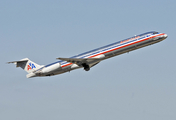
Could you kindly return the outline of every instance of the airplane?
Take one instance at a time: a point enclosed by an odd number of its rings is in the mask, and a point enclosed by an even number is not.
[[[161,33],[154,31],[150,31],[152,32],[147,32],[142,34],[133,36],[127,39],[122,40],[105,46],[86,52],[69,58],[62,58],[60,57],[55,59],[59,59],[59,61],[46,65],[39,65],[33,62],[27,58],[22,59],[18,61],[7,62],[16,64],[16,67],[20,67],[25,70],[28,74],[25,76],[28,78],[34,77],[51,76],[64,73],[67,72],[80,68],[84,68],[85,71],[89,71],[91,67],[95,66],[96,65],[103,60],[119,55],[125,53],[147,46],[157,43],[167,38],[167,34],[163,33]]]

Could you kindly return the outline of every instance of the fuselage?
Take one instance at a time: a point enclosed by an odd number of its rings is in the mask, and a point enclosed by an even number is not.
[[[75,69],[82,68],[86,68],[86,67],[90,68],[95,65],[99,63],[100,61],[125,53],[150,45],[157,43],[167,38],[167,34],[163,33],[159,33],[154,31],[150,32],[148,32],[143,34],[137,35],[134,36],[127,39],[122,40],[105,46],[89,51],[75,56],[69,58],[72,60],[71,62],[61,60],[47,65],[42,67],[32,73],[34,74],[30,76],[32,77],[39,76],[50,76],[67,72]],[[79,60],[78,62],[74,62],[73,60],[75,59],[78,60],[80,59],[82,63],[78,64]],[[85,58],[86,62],[82,62]],[[90,69],[85,69],[86,71]]]

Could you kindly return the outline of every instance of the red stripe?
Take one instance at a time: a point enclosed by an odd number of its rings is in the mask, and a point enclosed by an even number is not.
[[[67,64],[60,67],[64,67],[72,64],[73,63],[69,63]]]
[[[129,44],[125,45],[124,45],[120,47],[115,48],[101,53],[88,57],[89,58],[90,58],[103,54],[110,52],[115,50],[120,49],[124,47],[125,47],[138,43],[152,38],[162,35],[164,35],[164,33],[157,35],[143,39]],[[60,67],[64,67],[72,64],[73,63],[69,63],[67,64]]]

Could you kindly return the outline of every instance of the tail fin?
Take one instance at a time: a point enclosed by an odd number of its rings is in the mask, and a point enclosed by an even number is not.
[[[42,67],[42,66],[37,64],[33,62],[27,58],[25,58],[19,61],[8,62],[8,63],[12,63],[16,64],[16,67],[20,67],[26,71],[26,72],[30,73]]]

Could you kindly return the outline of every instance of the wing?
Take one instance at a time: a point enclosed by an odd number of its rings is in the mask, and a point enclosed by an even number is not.
[[[84,68],[85,71],[89,71],[90,69],[90,67],[92,67],[99,63],[101,61],[106,57],[104,56],[106,55],[102,54],[95,57],[91,58],[56,58],[58,59],[72,63],[77,65],[81,67],[85,67]]]
[[[91,62],[95,60],[102,60],[99,58],[56,58],[58,59],[69,62],[75,64],[79,65],[79,66],[85,63],[87,63]]]

